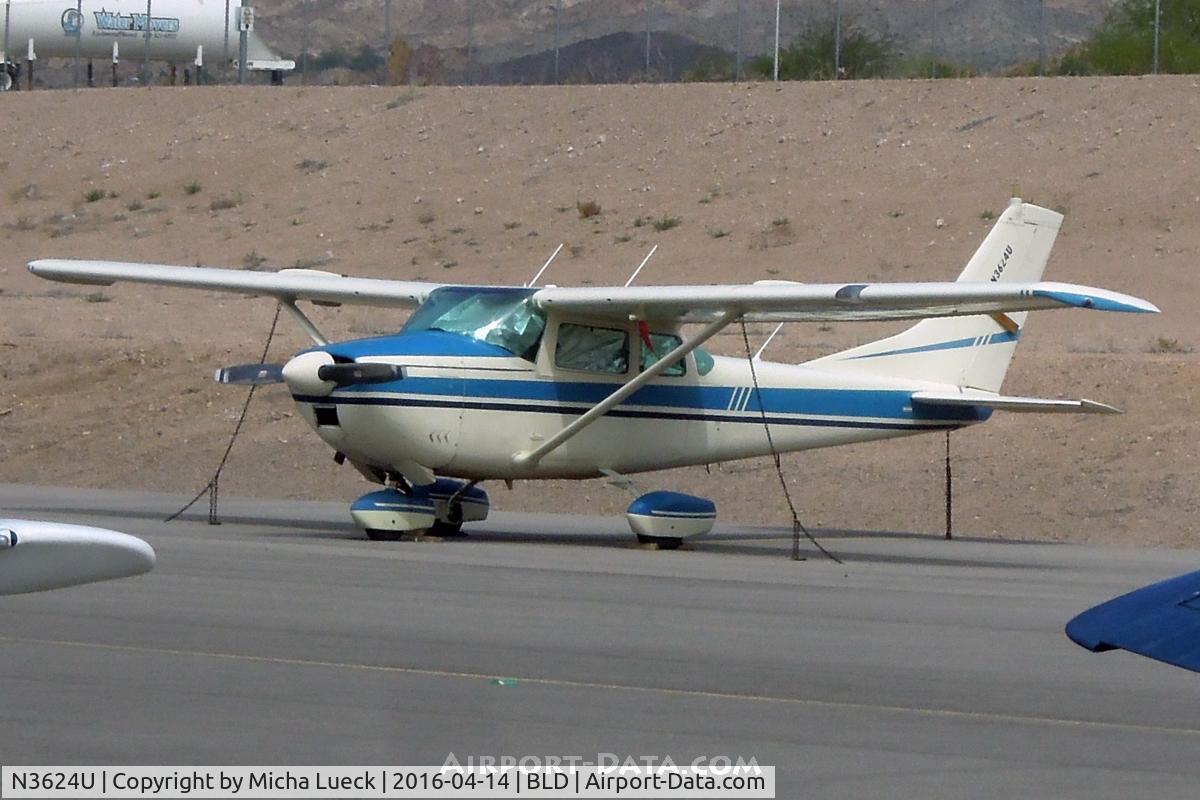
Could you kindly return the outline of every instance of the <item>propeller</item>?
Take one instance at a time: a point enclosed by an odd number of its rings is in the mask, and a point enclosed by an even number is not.
[[[324,364],[317,369],[317,376],[320,380],[331,382],[340,387],[359,384],[384,383],[401,379],[403,375],[402,366],[383,363],[352,363]]]
[[[265,385],[283,382],[282,372],[283,364],[271,364],[255,363],[230,366],[219,369],[215,372],[214,378],[218,383],[236,385]]]
[[[402,366],[380,363],[349,363],[322,364],[316,368],[316,378],[320,381],[331,383],[338,387],[362,384],[383,383],[401,379],[403,375]],[[283,364],[267,364],[255,363],[230,366],[217,370],[214,377],[218,383],[232,385],[263,385],[284,383]]]

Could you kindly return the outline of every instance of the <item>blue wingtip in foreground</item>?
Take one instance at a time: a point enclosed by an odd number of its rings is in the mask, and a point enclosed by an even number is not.
[[[1200,570],[1144,587],[1096,606],[1075,617],[1066,625],[1066,634],[1075,643],[1093,652],[1121,649],[1200,673]]]

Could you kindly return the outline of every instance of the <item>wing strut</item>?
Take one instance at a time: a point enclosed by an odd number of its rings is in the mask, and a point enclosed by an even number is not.
[[[697,335],[683,342],[655,363],[601,401],[534,450],[513,453],[513,462],[519,465],[533,465],[612,409],[731,323],[740,315],[741,311],[725,311],[721,316],[705,325]]]
[[[318,346],[328,345],[329,341],[303,312],[299,309],[294,300],[284,299],[280,299],[280,305],[286,309],[293,318]]]

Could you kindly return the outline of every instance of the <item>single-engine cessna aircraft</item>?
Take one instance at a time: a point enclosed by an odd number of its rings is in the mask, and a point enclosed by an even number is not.
[[[100,285],[129,281],[275,297],[316,343],[282,365],[246,365],[219,371],[217,379],[232,383],[286,383],[303,417],[338,454],[384,488],[353,503],[351,513],[372,538],[393,538],[406,531],[448,532],[487,515],[489,499],[475,484],[488,480],[610,477],[964,427],[987,420],[993,411],[1116,412],[1097,402],[1003,396],[998,393],[1029,310],[1067,308],[1156,313],[1147,301],[1097,288],[1040,281],[1063,216],[1014,198],[955,282],[808,284],[772,281],[741,285],[537,288],[451,285],[347,277],[309,270],[283,270],[276,273],[92,261],[38,260],[28,266],[34,274],[51,280]],[[922,318],[903,333],[799,365],[709,355],[701,345],[738,321],[844,321]],[[650,492],[633,501],[627,516],[637,536],[667,546],[712,529],[716,514],[712,501],[673,492]],[[356,304],[417,308],[398,334],[331,343],[297,305],[301,300],[320,305]],[[686,336],[681,326],[695,323],[699,327]]]
[[[14,519],[0,519],[0,595],[34,592],[142,574],[153,568],[156,560],[154,550],[143,540],[120,532],[87,526]]]

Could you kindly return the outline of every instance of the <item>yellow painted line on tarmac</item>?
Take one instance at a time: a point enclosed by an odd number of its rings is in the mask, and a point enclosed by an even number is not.
[[[643,686],[571,679],[504,675],[486,673],[243,654],[78,641],[0,636],[2,643],[76,648],[136,654],[173,656],[375,673],[489,681],[499,678],[516,680],[520,684],[564,688],[573,688],[759,703],[853,711],[867,711],[982,722],[1005,722],[1032,725],[1196,737],[1200,737],[1200,729],[1107,721],[1075,719],[896,705],[823,700],[747,693],[725,692],[679,688]]]

